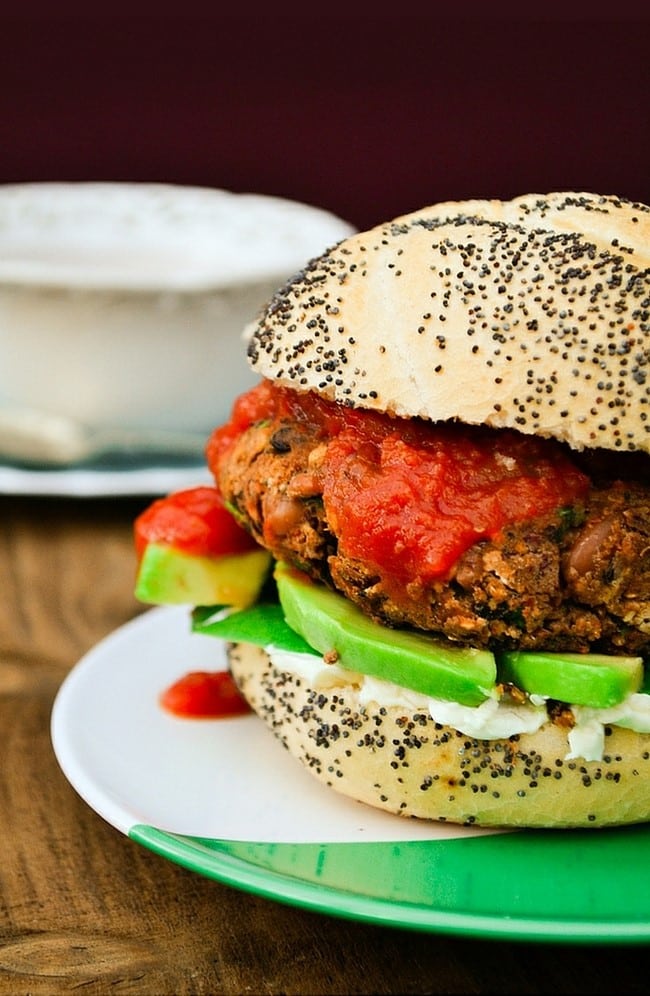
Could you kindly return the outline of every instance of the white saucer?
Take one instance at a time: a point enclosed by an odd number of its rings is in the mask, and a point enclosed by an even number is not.
[[[125,462],[119,466],[99,463],[79,468],[49,470],[29,469],[0,464],[0,495],[67,497],[89,498],[119,496],[153,496],[164,495],[173,491],[204,484],[213,484],[213,479],[204,462],[191,462],[132,464]]]

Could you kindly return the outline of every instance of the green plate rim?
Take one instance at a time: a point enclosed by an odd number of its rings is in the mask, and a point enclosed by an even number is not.
[[[153,852],[193,872],[254,895],[318,913],[385,926],[485,939],[533,941],[563,943],[633,944],[650,943],[650,902],[646,917],[618,921],[586,916],[584,910],[579,915],[521,916],[495,908],[490,912],[442,909],[433,902],[398,900],[316,881],[309,877],[263,866],[259,861],[271,848],[275,856],[310,851],[337,852],[352,863],[359,857],[359,848],[373,848],[377,854],[398,848],[411,866],[426,859],[431,849],[452,855],[451,869],[461,862],[478,880],[498,851],[498,858],[518,861],[523,847],[530,858],[542,860],[555,845],[561,850],[557,876],[565,875],[574,858],[576,841],[573,832],[499,834],[467,839],[423,841],[304,845],[219,841],[169,833],[144,824],[136,824],[129,830],[129,837]],[[610,865],[616,865],[636,839],[636,849],[643,851],[650,845],[650,828],[631,828],[605,832],[610,858],[603,863],[599,846],[592,850],[592,864],[603,864],[605,877]],[[396,867],[400,875],[406,867]],[[486,896],[484,885],[478,890]],[[584,854],[583,835],[579,833]]]

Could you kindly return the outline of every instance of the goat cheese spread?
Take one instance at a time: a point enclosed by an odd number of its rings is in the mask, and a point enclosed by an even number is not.
[[[545,697],[533,694],[523,703],[514,703],[508,698],[499,698],[496,692],[477,707],[466,706],[450,701],[435,699],[375,677],[348,670],[335,663],[328,663],[322,656],[284,651],[270,646],[265,649],[275,667],[299,676],[311,688],[315,690],[337,686],[351,686],[357,695],[359,707],[364,708],[372,702],[384,707],[401,706],[410,711],[426,713],[437,723],[448,726],[476,739],[500,739],[523,733],[535,733],[548,719]],[[602,760],[606,725],[617,725],[641,733],[650,733],[650,693],[633,693],[616,706],[604,709],[570,705],[576,724],[568,733],[568,752],[565,759]]]

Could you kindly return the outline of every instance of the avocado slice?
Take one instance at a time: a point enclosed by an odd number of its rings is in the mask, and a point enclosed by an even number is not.
[[[499,678],[505,682],[509,682],[531,694],[537,694],[572,704],[598,708],[607,708],[622,702],[629,694],[639,691],[643,685],[644,671],[642,658],[601,654],[557,653],[538,651],[509,651],[500,655],[498,664]]]
[[[137,599],[150,604],[186,604],[192,606],[232,606],[239,612],[216,614],[214,609],[194,609],[193,630],[229,640],[242,640],[299,652],[336,653],[340,666],[380,678],[432,697],[474,706],[488,698],[497,682],[510,683],[531,694],[594,708],[610,708],[644,687],[644,669],[642,657],[533,651],[510,651],[501,653],[496,661],[492,652],[458,646],[411,631],[390,629],[369,619],[353,603],[285,564],[275,565],[275,579],[281,604],[256,604],[270,572],[271,556],[263,549],[211,558],[199,556],[154,542],[147,546],[138,569],[135,592]]]
[[[353,603],[325,587],[314,583],[303,574],[282,563],[277,563],[274,573],[281,605],[288,623],[313,648],[323,654],[334,653],[340,666],[397,684],[430,697],[454,701],[471,706],[479,705],[489,697],[496,683],[496,665],[494,656],[490,651],[462,647],[440,642],[414,632],[387,628],[366,617]]]
[[[255,602],[269,573],[271,562],[271,555],[262,549],[216,557],[197,556],[167,545],[150,542],[145,549],[138,568],[134,595],[141,601],[149,604],[226,605],[244,607]]]

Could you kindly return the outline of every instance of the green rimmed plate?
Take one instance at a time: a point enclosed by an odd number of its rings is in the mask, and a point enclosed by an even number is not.
[[[78,794],[112,826],[167,859],[214,880],[282,902],[333,915],[404,928],[470,936],[568,942],[628,943],[650,941],[650,897],[645,880],[650,858],[650,826],[610,830],[497,833],[402,820],[347,800],[320,785],[289,756],[254,716],[216,721],[174,719],[158,706],[158,693],[188,670],[215,670],[225,665],[220,641],[190,633],[187,609],[152,609],[106,638],[80,661],[61,686],[52,711],[52,743],[62,770]]]

